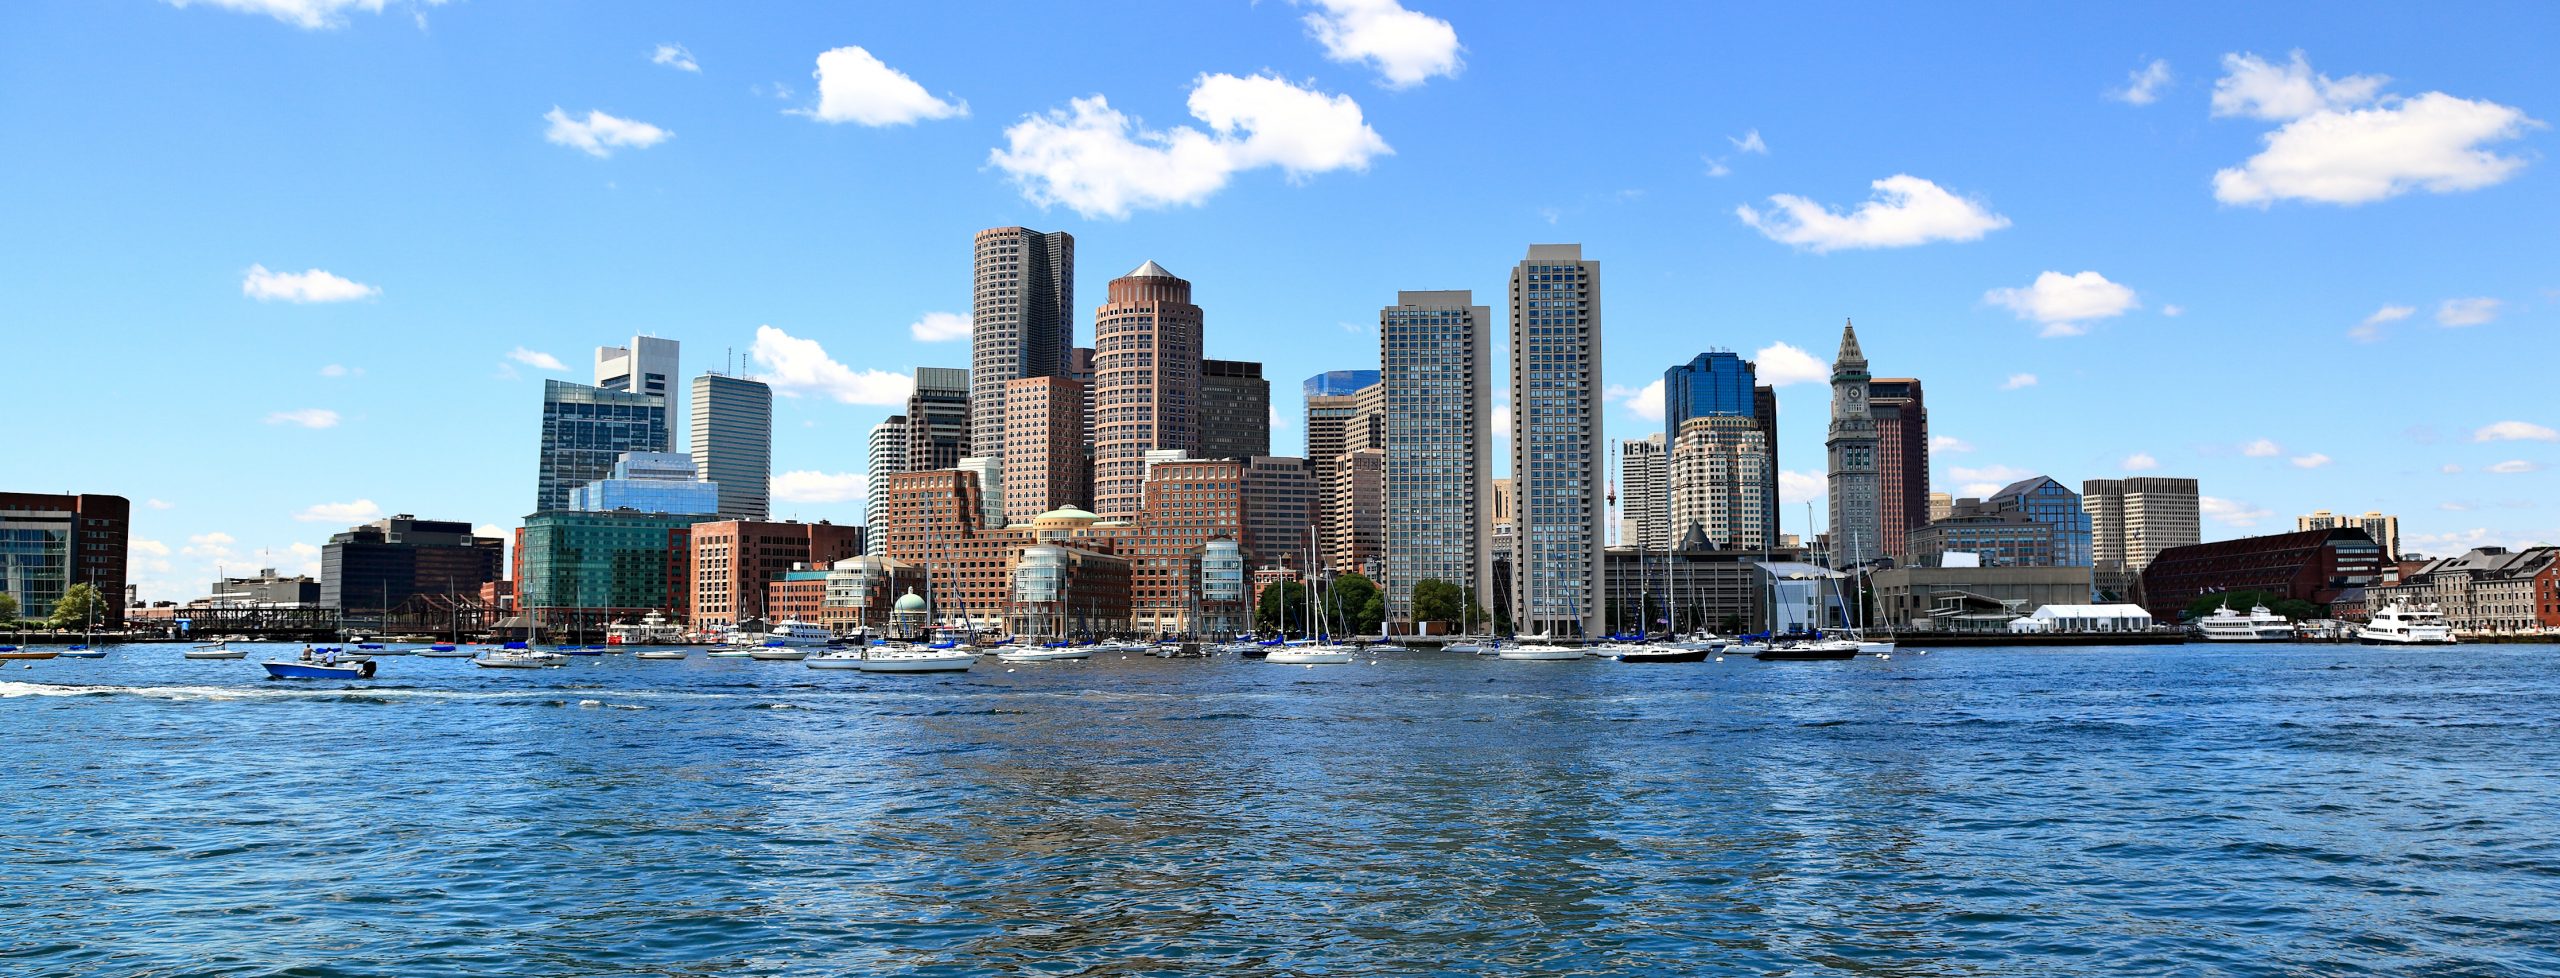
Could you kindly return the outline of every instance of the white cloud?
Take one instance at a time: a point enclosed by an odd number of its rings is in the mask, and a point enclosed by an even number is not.
[[[971,339],[973,325],[970,319],[955,313],[935,311],[926,313],[908,327],[911,335],[915,340],[926,342],[940,342]]]
[[[511,539],[512,533],[505,528],[493,523],[484,523],[476,525],[473,529],[473,535],[481,537],[488,537],[504,539]]]
[[[677,69],[682,71],[699,73],[700,68],[688,49],[681,44],[665,43],[656,46],[650,58],[652,63]]]
[[[1773,240],[1821,253],[1840,249],[1906,247],[1937,241],[1971,241],[2011,224],[2007,218],[1991,212],[1984,203],[1958,196],[1923,178],[1899,174],[1872,183],[1875,194],[1851,213],[1840,213],[1807,198],[1784,194],[1771,196],[1772,210],[1766,215],[1748,205],[1737,206],[1736,215],[1745,223]]]
[[[1619,385],[1610,385],[1603,394],[1607,399],[1621,402],[1628,412],[1643,420],[1662,421],[1665,416],[1664,393],[1664,381],[1658,378],[1641,388],[1632,389]]]
[[[2488,467],[2486,471],[2497,474],[2518,474],[2534,472],[2539,470],[2539,464],[2525,460],[2510,460],[2497,463]]]
[[[2460,502],[2448,501],[2437,504],[2440,510],[2452,512],[2461,512],[2470,511],[2473,507],[2469,504]]]
[[[826,504],[860,501],[866,499],[867,481],[864,473],[831,473],[808,470],[796,470],[775,475],[770,482],[770,492],[773,499],[784,502]]]
[[[1962,439],[1954,436],[1940,435],[1931,437],[1930,444],[1931,452],[1968,453],[1974,451],[1974,446]]]
[[[224,546],[237,541],[226,533],[217,531],[203,534],[192,535],[188,538],[192,544],[210,546]]]
[[[133,538],[129,544],[130,550],[154,556],[165,557],[171,554],[171,548],[161,541],[145,538]]]
[[[2330,464],[2333,460],[2329,456],[2319,453],[2313,453],[2294,457],[2288,461],[2297,468],[2310,469],[2316,469]]]
[[[151,509],[165,511],[175,508],[175,504],[169,502],[158,498],[151,498],[146,500],[146,506]]]
[[[832,359],[817,341],[795,337],[769,325],[759,325],[749,356],[766,371],[759,379],[788,395],[811,393],[827,396],[840,403],[868,405],[902,405],[914,390],[911,376],[874,369],[858,371]]]
[[[548,371],[567,371],[566,365],[553,355],[519,346],[507,353],[507,360]]]
[[[1779,490],[1782,503],[1792,504],[1821,499],[1827,494],[1827,481],[1823,476],[1790,470],[1782,470],[1779,479]]]
[[[2484,324],[2494,320],[2501,310],[2502,302],[2496,298],[2474,297],[2445,300],[2439,307],[2434,316],[2439,325],[2446,327],[2463,327]]]
[[[1265,74],[1243,79],[1229,74],[1199,75],[1187,103],[1191,115],[1210,126],[1209,132],[1182,125],[1162,132],[1142,128],[1136,119],[1114,110],[1101,95],[1071,100],[1069,108],[1028,117],[1005,130],[1008,146],[990,151],[989,163],[1009,174],[1025,198],[1044,207],[1062,204],[1087,217],[1126,218],[1133,210],[1200,204],[1227,184],[1236,173],[1266,167],[1279,167],[1293,182],[1336,169],[1365,170],[1372,158],[1393,151],[1364,121],[1359,105],[1347,96],[1329,96]]]
[[[863,48],[849,45],[818,54],[813,75],[817,80],[819,103],[814,109],[789,111],[828,123],[850,122],[875,127],[912,124],[919,121],[963,117],[969,114],[965,100],[936,98],[910,77],[889,66]]]
[[[2416,311],[2414,306],[2385,304],[2348,332],[2351,337],[2368,342],[2379,339],[2382,326],[2409,318]]]
[[[2001,464],[1993,464],[1980,467],[1950,466],[1947,471],[1950,478],[1977,486],[1988,483],[1993,491],[2010,484],[2033,476],[2038,473]],[[1984,495],[1988,493],[1976,493],[1973,495]]]
[[[264,419],[267,424],[289,424],[311,429],[324,429],[336,426],[340,420],[339,414],[333,410],[317,408],[307,408],[272,412]]]
[[[673,137],[672,132],[651,124],[616,117],[598,110],[590,110],[583,120],[573,118],[556,105],[544,117],[550,124],[544,136],[548,142],[578,149],[598,158],[609,157],[616,148],[648,148]]]
[[[2118,316],[2140,305],[2133,290],[2090,270],[2071,275],[2047,270],[2041,274],[2026,288],[1995,288],[1984,293],[1984,302],[2007,307],[2020,319],[2044,324],[2043,337],[2082,335],[2088,321]]]
[[[2282,454],[2282,449],[2279,444],[2269,439],[2261,438],[2242,446],[2242,455],[2249,457],[2274,457]]]
[[[1770,151],[1757,128],[1749,130],[1742,138],[1727,137],[1738,153],[1761,155],[1767,155]]]
[[[1507,441],[1511,438],[1512,414],[1510,406],[1506,403],[1493,405],[1491,424],[1494,439]]]
[[[1831,372],[1829,366],[1801,348],[1780,341],[1762,348],[1755,354],[1756,378],[1760,383],[1775,387],[1807,382],[1822,383],[1829,381]]]
[[[2160,310],[2161,315],[2165,317],[2175,318],[2183,315],[2186,310],[2181,305],[2173,304],[2165,304]]]
[[[2272,65],[2252,54],[2225,55],[2226,76],[2216,84],[2212,114],[2286,123],[2264,137],[2265,148],[2240,166],[2217,171],[2213,180],[2216,199],[2227,204],[2266,206],[2283,199],[2350,205],[2386,199],[2417,189],[2443,193],[2478,189],[2504,181],[2527,163],[2523,158],[2498,155],[2479,146],[2519,138],[2526,129],[2543,125],[2514,107],[2431,92],[2407,99],[2381,94],[2384,76],[2355,76],[2335,80],[2313,73],[2299,50],[2286,65]]]
[[[2011,375],[2005,379],[2000,388],[2005,391],[2021,389],[2036,386],[2040,383],[2039,378],[2034,373],[2018,373]]]
[[[2458,474],[2464,471],[2463,467],[2458,464],[2449,463],[2440,467],[2440,472],[2446,474]]]
[[[371,499],[358,499],[347,502],[314,504],[295,514],[293,518],[297,521],[348,524],[361,523],[380,518],[383,512]]]
[[[2169,63],[2164,59],[2156,59],[2129,73],[2126,86],[2106,93],[2110,98],[2137,106],[2151,104],[2157,100],[2159,91],[2174,79]]]
[[[206,6],[235,12],[265,15],[284,23],[308,30],[333,29],[346,24],[345,13],[349,11],[380,13],[386,8],[386,0],[166,0],[173,6],[184,8],[200,3]],[[415,0],[422,5],[440,5],[445,0]]]
[[[341,302],[378,296],[381,290],[377,287],[353,281],[316,268],[299,273],[272,272],[260,264],[254,264],[246,273],[242,285],[242,295],[261,301],[283,301],[299,303]]]
[[[2198,501],[2201,514],[2225,525],[2240,527],[2254,526],[2258,522],[2272,515],[2270,510],[2243,502],[2208,496],[2201,496]]]
[[[2560,440],[2560,432],[2550,427],[2519,420],[2507,420],[2490,424],[2475,431],[2473,441],[2480,442],[2529,440],[2534,441],[2551,441]]]
[[[2481,546],[2502,546],[2514,551],[2545,544],[2550,540],[2529,531],[2515,532],[2476,528],[2431,534],[2411,534],[2403,536],[2404,548],[2413,552],[2441,555],[2459,554]]]
[[[2158,461],[2149,453],[2137,452],[2122,459],[2121,466],[2125,471],[2148,471],[2157,469]]]
[[[325,366],[318,371],[320,376],[328,378],[362,377],[366,371],[360,367],[350,367],[340,364],[333,363]]]
[[[1389,88],[1407,88],[1437,76],[1454,76],[1463,65],[1459,41],[1452,25],[1447,21],[1407,9],[1397,0],[1310,0],[1319,9],[1303,18],[1311,36],[1324,46],[1328,59],[1344,63],[1369,63]]]

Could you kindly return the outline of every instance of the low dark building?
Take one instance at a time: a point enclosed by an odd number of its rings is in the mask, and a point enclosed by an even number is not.
[[[477,537],[467,522],[422,520],[403,514],[368,523],[332,536],[323,549],[320,603],[326,607],[345,609],[398,608],[417,594],[478,596],[484,584],[504,579],[504,541],[496,537]]]
[[[2162,550],[2141,574],[2146,608],[2161,622],[2174,621],[2195,598],[2210,593],[2256,591],[2326,606],[2351,589],[2361,589],[2379,578],[2383,564],[2382,547],[2361,529],[2341,528],[2302,531],[2199,544]]]
[[[1607,587],[1604,614],[1612,632],[1675,630],[1682,633],[1703,629],[1725,632],[1738,622],[1744,631],[1758,629],[1767,619],[1765,579],[1758,570],[1763,561],[1799,561],[1801,550],[1734,550],[1714,548],[1693,525],[1675,550],[1649,550],[1614,546],[1604,549],[1604,570]]]

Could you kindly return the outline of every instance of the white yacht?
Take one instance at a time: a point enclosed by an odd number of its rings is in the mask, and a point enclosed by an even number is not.
[[[1584,650],[1577,648],[1545,644],[1523,644],[1501,649],[1497,654],[1499,658],[1506,660],[1549,661],[1577,661],[1584,658]]]
[[[2244,614],[2226,606],[2218,609],[2196,624],[2206,640],[2222,642],[2285,642],[2297,640],[2292,622],[2259,604]]]
[[[828,645],[835,641],[835,637],[829,629],[821,625],[790,619],[772,622],[769,629],[763,632],[745,632],[733,634],[732,641],[737,644],[753,647],[816,647]]]
[[[607,627],[607,643],[612,645],[639,646],[675,645],[682,642],[684,629],[659,612],[651,611],[637,623],[617,623]]]
[[[2371,622],[2358,633],[2358,641],[2371,645],[2456,645],[2456,639],[2440,610],[2433,606],[2411,606],[2403,602],[2396,601],[2373,614]]]
[[[998,652],[996,657],[1001,661],[1010,663],[1086,659],[1092,658],[1092,648],[1061,644],[1015,647]]]
[[[855,668],[866,673],[900,673],[967,672],[977,663],[978,657],[973,651],[963,648],[938,649],[903,645],[872,646],[860,653],[862,657]]]
[[[1327,644],[1315,644],[1296,646],[1284,646],[1274,649],[1264,658],[1265,662],[1277,664],[1347,664],[1355,661],[1356,652],[1349,646]]]

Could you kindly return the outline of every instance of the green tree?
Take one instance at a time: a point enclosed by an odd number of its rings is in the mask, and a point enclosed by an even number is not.
[[[1255,621],[1257,630],[1278,631],[1284,620],[1292,630],[1304,630],[1307,617],[1305,598],[1307,590],[1303,584],[1292,581],[1265,588],[1256,608]]]
[[[13,623],[16,619],[20,609],[19,603],[14,596],[4,593],[0,593],[0,623]]]
[[[1327,631],[1339,634],[1374,634],[1383,616],[1383,598],[1376,585],[1365,576],[1357,573],[1345,573],[1334,578],[1327,590],[1319,595],[1321,610],[1325,617]]]
[[[1425,579],[1415,583],[1412,594],[1413,618],[1416,622],[1435,621],[1457,622],[1465,613],[1467,598],[1463,589],[1447,580]]]
[[[104,611],[104,604],[95,586],[87,583],[71,585],[56,605],[49,621],[51,627],[62,629],[83,626],[93,614]]]

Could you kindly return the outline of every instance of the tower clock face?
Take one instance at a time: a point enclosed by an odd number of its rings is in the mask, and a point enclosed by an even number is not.
[[[1850,386],[1847,391],[1848,398],[1853,402],[1862,400],[1864,393],[1863,388],[1856,386]]]

